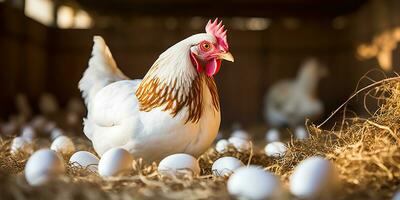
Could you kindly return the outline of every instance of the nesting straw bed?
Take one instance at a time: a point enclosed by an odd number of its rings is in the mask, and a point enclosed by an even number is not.
[[[309,156],[320,155],[332,161],[338,170],[341,186],[334,199],[390,199],[397,188],[400,178],[400,136],[398,132],[400,127],[400,77],[395,77],[378,82],[363,89],[368,96],[375,98],[380,107],[367,118],[345,118],[330,130],[324,130],[312,124],[307,126],[311,136],[309,140],[301,141],[291,140],[288,144],[288,150],[285,156],[281,158],[269,158],[261,150],[254,148],[248,152],[240,153],[231,148],[227,153],[219,154],[212,148],[199,158],[202,171],[201,177],[193,177],[189,174],[184,173],[176,177],[163,177],[157,174],[157,164],[145,165],[141,160],[137,159],[131,172],[125,176],[105,179],[94,173],[75,167],[68,167],[66,175],[56,182],[38,187],[32,187],[27,184],[24,178],[24,166],[28,157],[24,155],[11,156],[9,152],[11,138],[3,138],[0,143],[0,194],[2,198],[8,199],[133,199],[231,199],[226,189],[226,178],[212,176],[211,165],[217,158],[228,155],[232,155],[240,159],[243,163],[260,165],[279,176],[286,188],[291,174],[296,165]],[[93,151],[89,142],[82,138],[73,138],[79,150]],[[44,138],[34,144],[37,144],[36,148],[49,145]],[[294,199],[287,191],[290,199]]]

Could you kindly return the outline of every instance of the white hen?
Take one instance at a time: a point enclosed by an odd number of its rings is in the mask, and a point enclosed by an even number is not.
[[[136,157],[141,157],[146,161],[158,161],[168,155],[176,153],[187,153],[198,157],[211,145],[217,134],[220,123],[220,110],[217,89],[212,76],[218,72],[222,59],[233,61],[233,56],[229,53],[226,32],[221,24],[216,21],[207,24],[205,33],[196,34],[174,45],[160,55],[146,75],[143,80],[130,80],[118,69],[109,49],[102,38],[98,36],[94,37],[94,43],[92,57],[89,62],[89,66],[79,84],[79,88],[83,93],[88,110],[88,115],[84,122],[84,133],[92,142],[97,153],[101,155],[113,147],[121,147],[127,150]]]
[[[268,124],[274,127],[278,127],[287,126],[294,127],[304,123],[306,118],[315,116],[322,113],[323,106],[320,100],[316,98],[315,94],[318,82],[321,77],[325,76],[327,68],[319,66],[321,65],[317,60],[312,58],[305,61],[296,79],[292,80],[284,80],[273,85],[264,98],[264,116]]]

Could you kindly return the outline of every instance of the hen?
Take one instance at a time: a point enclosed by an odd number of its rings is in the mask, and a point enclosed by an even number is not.
[[[327,71],[325,67],[321,67],[319,62],[315,59],[307,59],[304,63],[298,74],[297,78],[293,80],[286,80],[279,82],[272,86],[266,95],[264,100],[265,106],[264,115],[266,120],[271,126],[276,127],[288,126],[293,127],[304,124],[306,117],[314,117],[319,114],[321,114],[323,110],[323,106],[319,99],[315,95],[319,79],[326,75]]]
[[[234,62],[233,57],[229,51],[226,31],[223,25],[217,20],[207,22],[206,33],[195,34],[172,46],[160,55],[142,80],[130,80],[119,69],[103,39],[99,36],[95,36],[91,59],[88,67],[79,83],[79,88],[85,101],[89,113],[84,120],[84,133],[92,142],[96,152],[101,155],[111,148],[116,147],[121,147],[127,150],[136,157],[140,157],[147,161],[158,161],[168,155],[176,153],[187,153],[198,157],[211,145],[217,134],[220,124],[220,107],[217,89],[213,76],[219,71],[222,59]]]

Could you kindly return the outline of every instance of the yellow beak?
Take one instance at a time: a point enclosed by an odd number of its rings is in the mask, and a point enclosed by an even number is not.
[[[226,60],[232,62],[234,62],[234,58],[232,54],[229,52],[225,52],[227,53],[222,53],[218,55],[218,58],[221,59]]]

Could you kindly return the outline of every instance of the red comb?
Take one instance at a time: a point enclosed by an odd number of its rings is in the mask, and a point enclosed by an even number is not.
[[[212,22],[210,19],[205,27],[206,33],[213,35],[215,37],[216,37],[218,44],[226,51],[228,51],[229,47],[227,41],[227,30],[224,29],[224,25],[222,25],[222,21],[221,20],[218,24],[218,18],[217,18]]]

